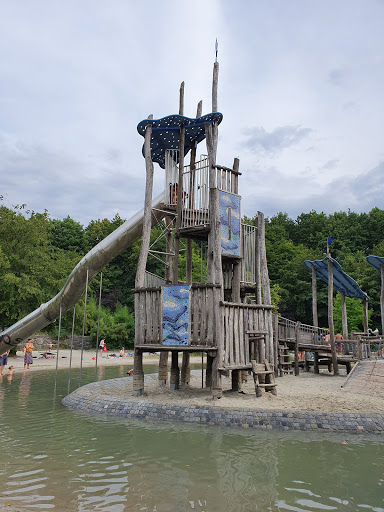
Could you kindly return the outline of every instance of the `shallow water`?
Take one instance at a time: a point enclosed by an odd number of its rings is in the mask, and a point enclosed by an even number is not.
[[[68,392],[68,371],[59,369],[56,381],[54,372],[18,373],[9,381],[4,377],[0,385],[0,432],[1,436],[0,489],[0,508],[9,504],[17,510],[70,512],[181,511],[308,511],[329,510],[352,511],[361,510],[384,511],[384,438],[380,436],[366,438],[316,434],[242,431],[194,426],[152,424],[99,418],[75,413],[61,405],[61,400]],[[98,370],[98,379],[124,376],[124,367],[105,367]],[[81,378],[83,384],[94,380],[94,370],[83,368]],[[70,389],[75,389],[79,382],[79,370],[72,370]]]

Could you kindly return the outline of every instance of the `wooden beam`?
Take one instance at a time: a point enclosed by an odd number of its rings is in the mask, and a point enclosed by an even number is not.
[[[345,293],[344,292],[340,292],[341,311],[342,317],[342,323],[343,339],[346,340],[348,339],[348,331],[347,314],[345,297]]]
[[[145,131],[144,144],[144,153],[146,169],[146,181],[145,198],[142,237],[142,240],[137,267],[135,283],[135,288],[143,287],[144,283],[145,271],[149,249],[151,228],[152,202],[153,181],[154,169],[151,157],[150,140],[151,142],[151,125],[148,124]],[[153,119],[153,115],[149,115],[147,119]]]
[[[316,272],[314,267],[312,267],[312,305],[313,323],[314,327],[318,327],[318,321],[317,300],[317,281]]]
[[[332,360],[334,375],[339,375],[337,356],[334,331],[333,305],[333,265],[332,260],[329,256],[328,261],[328,319],[330,339],[332,358]]]
[[[381,321],[382,331],[381,333],[383,337],[384,333],[384,266],[383,263],[380,267],[381,283],[380,303],[381,313]]]

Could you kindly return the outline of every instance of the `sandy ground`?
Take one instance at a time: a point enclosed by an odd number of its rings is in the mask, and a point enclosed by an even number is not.
[[[149,379],[145,386],[145,393],[144,398],[164,403],[180,403],[194,405],[211,405],[219,407],[262,409],[277,409],[334,412],[384,412],[384,390],[380,388],[374,391],[367,386],[363,382],[357,386],[350,386],[342,387],[346,380],[346,374],[339,376],[331,376],[325,370],[318,375],[306,372],[301,372],[299,378],[289,374],[277,379],[277,396],[263,392],[262,397],[256,398],[252,376],[248,376],[248,383],[243,383],[241,392],[231,392],[231,378],[223,377],[223,397],[219,400],[213,401],[209,390],[202,387],[202,379],[201,370],[191,371],[191,379],[190,386],[175,392],[164,386],[160,387],[156,378]],[[55,370],[57,360],[59,369],[68,368],[71,360],[70,350],[60,350],[58,358],[45,359],[40,357],[34,359],[29,371]],[[98,357],[97,366],[126,366],[127,370],[133,367],[133,357],[129,356],[122,358],[109,356],[114,352],[107,352],[107,356]],[[121,393],[125,398],[131,394],[132,388],[132,377],[127,377],[127,385],[122,388],[118,386],[111,392],[116,398]],[[9,358],[7,366],[14,365],[16,373],[24,372],[22,353],[18,352],[16,358]],[[95,366],[95,351],[83,351],[83,367]],[[71,366],[75,368],[80,366],[81,356],[81,350],[73,350]],[[144,364],[157,364],[159,355],[147,355],[144,359]],[[191,357],[191,363],[201,363],[201,357]],[[39,356],[39,352],[34,352],[33,356]],[[181,356],[178,364],[181,368]],[[384,360],[377,363],[384,364]]]
[[[79,368],[81,361],[81,350],[72,350],[72,359],[70,350],[60,349],[58,359],[56,356],[56,351],[52,352],[54,356],[47,359],[42,356],[43,351],[33,351],[33,363],[28,371],[56,370],[56,363],[59,369],[68,368],[71,363],[71,368]],[[116,357],[112,357],[113,354],[119,355],[119,351],[107,351],[100,357],[99,352],[97,359],[97,366],[112,366],[125,365],[130,368],[133,367],[133,356],[126,355],[124,358]],[[9,366],[13,365],[16,373],[22,372],[24,367],[23,360],[23,355],[21,351],[18,351],[15,357],[8,358],[8,366],[3,369],[5,375]],[[95,359],[96,356],[95,351],[84,350],[82,363],[83,367],[94,367],[96,362]],[[144,364],[156,364],[159,358],[159,355],[148,355],[143,360]]]

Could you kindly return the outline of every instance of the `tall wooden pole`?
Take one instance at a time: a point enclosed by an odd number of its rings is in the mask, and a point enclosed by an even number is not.
[[[142,240],[137,267],[135,283],[135,288],[143,287],[144,283],[145,271],[150,243],[152,204],[153,179],[154,171],[153,163],[151,157],[150,140],[151,142],[151,125],[148,124],[145,131],[144,144],[144,153],[146,169],[146,181],[145,198],[142,237]],[[153,115],[149,115],[147,119],[153,119]]]
[[[380,297],[381,315],[381,321],[382,331],[382,335],[384,335],[384,266],[383,263],[380,267],[381,281],[381,293]]]
[[[345,297],[345,293],[344,292],[340,292],[341,311],[342,317],[342,323],[343,339],[346,340],[348,339],[348,332],[347,313]]]
[[[177,200],[176,213],[177,213],[175,229],[174,255],[173,272],[173,284],[178,284],[178,270],[179,254],[180,234],[179,232],[181,224],[182,207],[183,207],[182,201],[183,193],[183,182],[184,160],[185,134],[184,126],[182,125],[180,130],[179,149],[179,170],[177,194]],[[179,115],[184,115],[184,82],[182,82],[180,88],[179,111]]]
[[[190,169],[189,192],[189,207],[191,210],[194,206],[194,198],[195,176],[196,152],[196,146],[191,148],[190,161]],[[186,242],[186,278],[187,284],[192,284],[192,241],[189,237]],[[196,117],[199,118],[202,114],[202,101],[199,101],[197,108]]]
[[[328,319],[330,339],[332,358],[332,362],[334,371],[334,375],[339,375],[336,347],[335,343],[334,330],[333,307],[333,266],[332,259],[328,256]]]
[[[212,300],[213,316],[215,324],[215,333],[214,338],[217,349],[216,355],[213,362],[212,373],[212,394],[214,399],[222,397],[222,388],[221,375],[218,368],[223,364],[224,352],[223,313],[220,303],[224,298],[221,255],[220,236],[219,207],[219,194],[216,182],[216,160],[218,133],[218,126],[215,122],[213,125],[209,124],[205,125],[206,138],[209,166],[209,208],[210,232],[208,237],[207,274],[207,282],[217,285],[212,289]],[[217,113],[218,107],[217,98],[219,65],[217,61],[214,63],[212,89],[212,111]]]
[[[312,265],[312,304],[313,322],[313,326],[318,327],[318,320],[317,301],[317,288],[316,271],[314,267]]]
[[[144,153],[146,169],[146,181],[145,198],[143,222],[142,239],[136,274],[135,285],[136,289],[144,287],[145,272],[150,243],[152,204],[153,181],[154,169],[151,154],[150,142],[151,140],[151,125],[148,124],[145,131],[144,144]],[[142,352],[135,348],[134,357],[133,380],[133,390],[134,396],[142,396],[144,389],[144,376],[142,358]],[[138,325],[142,320],[140,313],[140,305],[139,294],[135,293],[135,346],[141,343]],[[153,119],[153,115],[149,115],[147,119]]]
[[[362,301],[363,311],[363,318],[364,332],[367,333],[368,333],[368,301],[365,297]]]

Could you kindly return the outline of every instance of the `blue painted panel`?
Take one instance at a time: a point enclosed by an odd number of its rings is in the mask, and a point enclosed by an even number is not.
[[[240,256],[240,197],[234,194],[221,191],[219,191],[219,208],[220,230],[220,236],[221,250],[222,254],[236,256]]]
[[[163,334],[162,345],[175,345],[184,346],[189,344],[189,286],[171,286],[169,287],[163,287]]]

